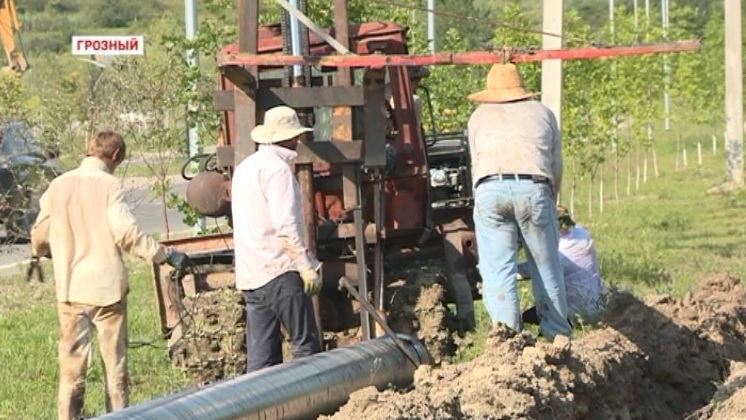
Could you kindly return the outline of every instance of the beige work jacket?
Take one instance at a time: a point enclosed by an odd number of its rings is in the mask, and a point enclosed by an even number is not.
[[[45,193],[41,196],[40,212],[32,229],[32,253],[42,257],[51,251],[58,301],[101,306],[107,306],[121,301],[129,291],[128,276],[123,259],[123,251],[143,259],[161,263],[165,260],[165,248],[155,240],[138,229],[135,219],[125,201],[120,181],[109,172],[103,161],[94,157],[86,157],[77,169],[68,172],[53,180]]]

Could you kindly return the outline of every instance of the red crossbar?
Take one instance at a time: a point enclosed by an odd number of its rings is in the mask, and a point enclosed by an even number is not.
[[[480,51],[476,52],[453,53],[447,52],[430,55],[356,55],[340,56],[336,55],[320,56],[256,55],[242,53],[223,53],[218,55],[217,60],[219,66],[237,65],[242,66],[265,66],[269,67],[298,65],[334,67],[370,67],[393,66],[434,65],[473,65],[499,63],[503,61],[505,54],[501,52]],[[700,49],[700,43],[696,40],[683,41],[641,45],[573,48],[552,50],[518,50],[506,49],[510,62],[521,63],[554,59],[569,60],[602,58],[664,53],[691,52]]]

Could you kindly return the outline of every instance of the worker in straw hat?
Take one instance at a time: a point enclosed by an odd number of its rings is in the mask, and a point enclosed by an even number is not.
[[[294,359],[322,351],[316,325],[311,297],[320,292],[321,282],[318,273],[321,264],[305,249],[302,226],[304,225],[299,185],[295,177],[293,163],[297,155],[295,150],[301,137],[313,129],[301,125],[296,112],[285,106],[277,106],[266,111],[263,124],[255,127],[251,133],[252,138],[259,146],[256,152],[242,161],[236,168],[232,182],[232,202],[236,287],[242,291],[246,307],[247,373],[283,362],[281,325],[285,326],[291,338]]]
[[[563,169],[560,132],[556,118],[550,109],[534,99],[538,94],[527,91],[516,65],[509,63],[494,65],[488,75],[486,89],[468,96],[470,100],[480,103],[467,122],[474,184],[474,217],[479,256],[479,268],[483,283],[483,299],[493,323],[502,323],[516,331],[521,331],[522,324],[516,278],[517,268],[518,239],[524,244],[528,263],[540,274],[532,282],[541,332],[551,340],[557,335],[572,336],[572,329],[567,319],[566,291],[558,251],[559,231],[555,206],[556,194],[560,189]]]

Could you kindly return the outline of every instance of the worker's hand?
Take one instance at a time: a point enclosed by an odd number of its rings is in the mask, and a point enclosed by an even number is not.
[[[308,295],[313,296],[319,293],[321,289],[322,285],[322,280],[318,274],[318,270],[309,269],[299,270],[300,276],[304,284],[304,290]]]
[[[186,268],[190,260],[186,254],[173,248],[168,248],[167,253],[166,262],[171,266],[177,269],[182,269]]]

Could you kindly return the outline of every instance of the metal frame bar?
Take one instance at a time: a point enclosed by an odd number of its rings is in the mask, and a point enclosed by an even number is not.
[[[473,65],[510,62],[515,63],[522,63],[556,59],[569,60],[617,57],[623,56],[696,51],[700,48],[700,43],[697,39],[684,41],[626,46],[594,47],[547,50],[516,50],[508,48],[497,52],[488,52],[440,53],[429,55],[386,55],[340,56],[331,55],[320,56],[261,55],[242,53],[222,53],[217,56],[218,66],[239,65],[262,66],[285,66],[296,65],[338,67],[370,67],[393,66],[438,65]]]

